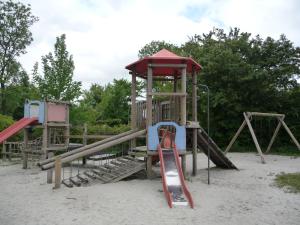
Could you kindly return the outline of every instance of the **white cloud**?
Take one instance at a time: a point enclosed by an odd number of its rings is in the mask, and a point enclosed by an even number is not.
[[[264,38],[268,35],[277,38],[282,33],[286,33],[289,39],[300,45],[300,38],[298,26],[300,18],[297,12],[299,8],[297,1],[271,1],[247,0],[243,1],[235,0],[222,1],[194,0],[175,0],[171,1],[153,0],[109,0],[105,1],[99,0],[54,0],[50,1],[28,0],[23,0],[24,3],[31,3],[33,14],[39,17],[40,21],[33,26],[34,43],[27,49],[28,53],[20,58],[26,70],[30,71],[36,61],[40,61],[41,56],[52,51],[56,36],[65,33],[67,37],[67,48],[74,57],[75,65],[75,79],[83,82],[85,89],[92,83],[98,83],[105,84],[115,78],[128,77],[128,72],[123,68],[128,64],[136,60],[138,51],[147,43],[153,40],[163,40],[177,44],[183,43],[195,33],[199,34],[209,31],[214,26],[226,28],[237,26],[244,31],[262,34]]]

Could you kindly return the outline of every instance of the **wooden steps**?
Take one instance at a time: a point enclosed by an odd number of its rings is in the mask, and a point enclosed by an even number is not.
[[[92,169],[87,170],[82,173],[84,174],[77,174],[76,178],[72,177],[62,182],[64,184],[68,187],[79,186],[83,184],[91,183],[93,181],[98,180],[102,183],[112,183],[117,182],[134,174],[140,171],[145,169],[145,162],[134,158],[130,156],[124,156],[110,161],[110,162]]]

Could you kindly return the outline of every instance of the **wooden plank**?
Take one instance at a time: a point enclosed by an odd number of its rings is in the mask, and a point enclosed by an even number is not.
[[[121,180],[138,172],[144,169],[145,169],[145,165],[144,164],[140,164],[142,165],[139,165],[133,169],[129,171],[128,172],[123,174],[123,175],[116,178],[110,181],[112,182],[116,182]]]
[[[228,151],[229,151],[239,135],[242,131],[246,124],[246,123],[245,119],[234,136],[231,140],[229,144],[224,152],[225,155]]]
[[[243,113],[244,115],[245,120],[247,124],[253,140],[257,150],[261,157],[261,161],[263,164],[266,163],[261,149],[256,137],[255,133],[253,129],[250,121],[247,114],[245,113]]]
[[[80,182],[76,180],[72,177],[69,178],[69,179],[71,183],[78,187],[82,186],[81,185],[81,182]]]

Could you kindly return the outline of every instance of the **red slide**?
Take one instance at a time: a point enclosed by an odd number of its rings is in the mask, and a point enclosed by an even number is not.
[[[38,118],[34,117],[30,118],[23,118],[13,124],[12,125],[1,132],[0,133],[0,144],[7,139],[15,134],[21,130],[25,127],[33,123],[37,122]]]
[[[194,205],[192,197],[186,186],[183,174],[180,160],[179,155],[177,151],[176,146],[170,149],[162,149],[160,145],[158,145],[158,150],[160,161],[160,166],[163,185],[163,189],[169,206],[171,208],[174,206],[185,206],[189,205],[193,209]]]

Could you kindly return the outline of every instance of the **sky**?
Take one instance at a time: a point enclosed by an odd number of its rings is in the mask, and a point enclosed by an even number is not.
[[[34,40],[27,49],[27,53],[20,57],[20,61],[27,72],[31,73],[35,61],[41,63],[41,57],[53,50],[56,37],[66,33],[67,50],[73,55],[75,66],[74,79],[82,82],[83,88],[88,89],[93,82],[104,85],[116,78],[129,78],[128,71],[126,71],[125,66],[137,60],[139,50],[148,43],[154,40],[164,41],[179,45],[185,42],[195,34],[207,33],[214,27],[222,28],[227,31],[232,27],[238,27],[244,32],[249,32],[254,35],[259,34],[264,38],[270,36],[276,39],[283,33],[298,46],[300,46],[300,1],[296,0],[161,0],[19,0],[23,3],[30,4],[34,15],[39,17],[39,21],[31,27]]]

